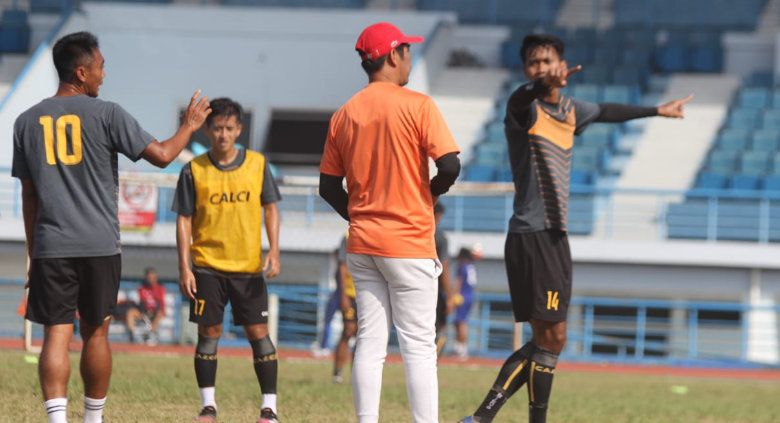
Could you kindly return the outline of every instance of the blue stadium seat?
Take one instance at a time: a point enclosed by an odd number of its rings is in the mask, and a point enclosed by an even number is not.
[[[500,144],[503,146],[506,140],[504,132],[504,125],[502,121],[504,117],[499,121],[488,124],[485,130],[485,140],[489,143],[495,143]],[[503,107],[502,110],[506,110]]]
[[[603,157],[602,150],[598,148],[585,146],[575,146],[572,156],[572,169],[590,172],[598,172],[603,162]]]
[[[733,190],[754,190],[758,189],[760,180],[757,176],[741,174],[739,174],[731,177],[729,185],[729,188]]]
[[[592,172],[588,172],[579,170],[572,170],[570,176],[570,185],[592,185],[595,180],[594,174]]]
[[[706,167],[707,171],[715,173],[727,175],[733,173],[735,163],[737,156],[737,151],[720,151],[716,150],[712,151],[707,161]]]
[[[771,103],[771,107],[775,109],[780,109],[780,89],[776,89],[773,94],[772,97]]]
[[[780,175],[774,174],[776,175],[769,175],[763,178],[761,188],[766,191],[780,191]]]
[[[774,157],[772,157],[773,167],[773,173],[780,175],[780,152],[774,153]]]
[[[613,69],[612,76],[612,82],[615,84],[645,87],[647,83],[647,67],[638,68],[634,66],[622,65]]]
[[[746,78],[745,84],[746,86],[763,87],[769,87],[774,85],[774,74],[771,72],[753,72],[750,76]]]
[[[598,85],[588,84],[576,84],[572,89],[572,97],[579,100],[598,103],[602,101],[601,96],[601,91]]]
[[[26,11],[12,9],[8,9],[3,11],[0,17],[0,53],[27,53],[29,49],[29,45],[31,32],[28,22],[28,16]]]
[[[753,176],[759,176],[767,173],[769,165],[769,156],[764,152],[749,151],[742,154],[740,158],[740,173],[744,175]]]
[[[691,48],[688,65],[688,70],[695,72],[701,72],[716,73],[722,71],[722,49],[719,43],[713,43],[711,44],[700,45]]]
[[[760,114],[758,110],[752,109],[735,109],[729,114],[726,125],[729,129],[740,129],[751,130],[758,126]]]
[[[505,162],[507,153],[506,146],[500,143],[480,143],[475,146],[475,162],[481,165],[500,166]]]
[[[655,55],[655,66],[659,71],[670,73],[686,71],[688,66],[688,59],[689,51],[685,45],[670,43],[657,49]]]
[[[745,88],[740,91],[738,95],[738,106],[742,108],[759,109],[759,110],[764,108],[769,104],[770,96],[770,92],[768,89],[755,87]]]
[[[521,44],[517,41],[507,41],[502,44],[501,49],[501,55],[502,65],[508,68],[513,69],[521,69],[523,64],[521,58],[519,54]]]
[[[621,55],[619,51],[611,48],[597,48],[594,52],[593,58],[593,62],[598,65],[601,65],[609,67],[613,67],[617,65],[621,62]],[[585,73],[589,71],[589,69],[584,69]]]
[[[504,168],[506,167],[498,169],[496,176],[496,180],[499,182],[511,182],[513,181],[513,177],[512,173],[511,168]]]
[[[651,51],[649,48],[636,47],[625,49],[622,53],[621,64],[627,66],[638,68],[643,68],[648,67],[651,63]]]
[[[750,138],[750,134],[748,130],[742,129],[726,129],[721,132],[716,143],[718,150],[725,151],[740,151],[746,149]]]
[[[728,177],[722,174],[706,172],[699,173],[696,183],[696,187],[704,189],[724,189],[726,186],[728,181]]]
[[[490,182],[494,180],[495,172],[496,170],[494,166],[475,165],[471,165],[467,167],[466,176],[466,180],[470,181],[481,182]]]
[[[592,84],[608,84],[611,80],[611,69],[613,65],[603,64],[599,62],[593,62],[595,63],[583,67],[583,70],[575,75],[583,81]]]
[[[776,109],[765,110],[762,121],[762,129],[780,130],[780,110]]]
[[[777,150],[780,139],[780,130],[758,130],[753,133],[752,138],[751,150],[767,153],[773,153]]]
[[[603,102],[608,103],[633,104],[637,102],[639,97],[638,89],[636,87],[632,87],[620,85],[608,85],[603,88],[602,99]]]

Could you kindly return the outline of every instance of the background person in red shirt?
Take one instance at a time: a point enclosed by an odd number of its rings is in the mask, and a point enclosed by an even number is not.
[[[144,281],[138,290],[139,298],[138,304],[132,303],[133,305],[127,311],[126,323],[131,342],[136,342],[135,335],[136,322],[146,317],[150,323],[150,330],[147,336],[147,343],[154,345],[158,341],[157,330],[162,319],[165,315],[165,298],[166,290],[159,282],[156,269],[149,267],[145,269]]]

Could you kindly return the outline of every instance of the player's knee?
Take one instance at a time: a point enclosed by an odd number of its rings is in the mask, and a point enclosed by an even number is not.
[[[554,330],[545,331],[535,338],[534,342],[539,347],[556,352],[560,352],[564,348],[567,338],[565,330]]]
[[[250,345],[252,349],[255,362],[261,361],[262,362],[276,360],[277,356],[275,347],[272,341],[269,336],[267,336],[260,339],[252,340],[250,341]]]
[[[268,336],[268,328],[266,324],[257,324],[253,325],[249,325],[245,326],[245,331],[248,339],[253,340],[259,340]]]
[[[551,343],[556,347],[552,350],[559,352],[563,349],[567,341],[567,335],[565,330],[557,330],[552,333],[551,338],[552,336]]]
[[[198,331],[199,336],[202,336],[210,338],[214,338],[219,339],[222,333],[222,325],[216,325],[212,326],[199,326]]]
[[[219,338],[208,337],[199,334],[196,349],[196,357],[213,357],[217,355],[218,345]]]

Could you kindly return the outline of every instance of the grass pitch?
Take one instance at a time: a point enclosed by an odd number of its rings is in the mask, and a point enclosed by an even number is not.
[[[777,382],[645,375],[584,373],[560,371],[556,376],[548,419],[551,423],[562,422],[780,422],[780,386]],[[188,422],[195,416],[199,407],[199,397],[190,358],[135,355],[116,353],[114,357],[114,372],[105,415],[106,423],[139,422]],[[279,413],[283,423],[314,422],[354,422],[350,384],[335,385],[330,382],[331,363],[327,361],[305,361],[281,360],[280,365],[279,394]],[[35,363],[26,363],[24,352],[0,350],[0,421],[17,422],[45,422]],[[217,397],[221,422],[254,422],[257,417],[260,394],[249,358],[219,358]],[[444,366],[439,369],[441,422],[453,422],[473,411],[494,379],[497,368]],[[388,364],[385,369],[380,422],[410,422],[401,364]],[[80,422],[82,417],[82,388],[78,373],[78,356],[73,354],[71,379],[69,387],[69,422]],[[524,388],[511,399],[496,419],[497,423],[527,421],[527,395]]]

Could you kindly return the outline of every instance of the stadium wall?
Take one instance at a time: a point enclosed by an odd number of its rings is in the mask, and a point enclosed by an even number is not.
[[[367,82],[353,47],[358,34],[369,23],[386,20],[394,22],[406,32],[426,36],[428,41],[419,49],[409,87],[425,92],[446,63],[450,27],[457,21],[452,13],[437,13],[224,7],[171,5],[141,5],[84,3],[82,11],[71,16],[56,36],[85,29],[91,31],[99,37],[106,62],[106,76],[100,98],[119,103],[138,119],[149,132],[160,138],[173,134],[178,124],[178,113],[187,103],[192,92],[199,88],[210,97],[229,96],[242,103],[254,116],[250,147],[262,150],[271,110],[333,111]],[[57,83],[48,43],[43,43],[31,60],[28,71],[23,73],[0,111],[0,132],[9,136],[0,138],[0,148],[10,152],[12,124],[20,112],[55,92]],[[9,155],[0,155],[0,167],[10,167]]]

